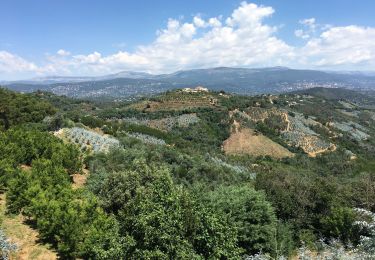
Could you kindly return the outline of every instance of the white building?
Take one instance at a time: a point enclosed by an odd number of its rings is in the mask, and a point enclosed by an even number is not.
[[[194,88],[185,88],[182,90],[183,92],[192,93],[205,92],[209,92],[208,88],[206,88],[202,86],[198,86]]]

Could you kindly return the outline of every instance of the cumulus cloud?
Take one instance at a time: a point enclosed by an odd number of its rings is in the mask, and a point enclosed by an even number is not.
[[[204,27],[206,26],[206,22],[198,16],[196,16],[193,18],[193,22],[195,26],[199,28],[200,27]]]
[[[26,60],[18,56],[8,52],[4,51],[0,51],[0,72],[10,73],[27,71],[28,72],[36,72],[38,71],[38,67],[33,63]]]
[[[220,20],[220,18],[214,17],[212,19],[211,17],[208,21],[208,24],[213,27],[220,27],[222,24]]]
[[[302,56],[306,57],[308,63],[312,65],[323,66],[348,66],[355,65],[368,67],[375,65],[375,28],[355,26],[351,25],[352,26],[340,27],[332,27],[322,33],[317,37],[310,39],[302,49],[300,52]]]
[[[61,49],[57,51],[57,54],[61,56],[69,56],[71,53],[70,52],[63,49]]]
[[[8,52],[0,52],[0,73],[9,70],[24,70],[42,73],[90,75],[109,73],[124,70],[135,70],[156,73],[170,72],[182,69],[223,66],[242,66],[246,67],[273,66],[279,65],[296,67],[301,66],[305,67],[347,65],[355,65],[367,66],[372,65],[375,58],[375,37],[374,28],[368,28],[356,26],[336,27],[317,23],[315,18],[301,19],[299,23],[302,28],[295,31],[295,36],[303,39],[305,43],[302,47],[291,46],[277,36],[278,27],[267,24],[266,20],[274,14],[275,10],[271,7],[242,2],[228,17],[217,16],[204,18],[199,15],[194,16],[189,22],[183,19],[169,19],[166,27],[158,31],[155,40],[149,44],[137,47],[133,52],[120,51],[114,54],[106,56],[97,51],[87,54],[71,54],[67,51],[62,49],[54,55],[47,57],[47,62],[38,66],[22,58]]]
[[[226,23],[227,25],[232,27],[237,25],[238,26],[252,26],[257,27],[261,25],[260,23],[262,22],[263,18],[267,17],[273,14],[275,10],[271,7],[258,6],[258,5],[251,3],[249,4],[245,2],[242,2],[239,8],[235,9],[232,14],[231,17],[226,18]]]
[[[66,50],[59,50],[56,56],[49,57],[49,70],[68,70],[76,72],[92,74],[110,72],[121,70],[140,70],[157,73],[189,68],[219,66],[255,66],[279,64],[283,59],[287,60],[293,56],[293,48],[275,36],[277,29],[264,23],[264,19],[270,17],[274,12],[274,8],[243,2],[225,20],[221,16],[204,19],[199,16],[194,16],[191,22],[185,22],[175,19],[169,19],[166,28],[159,30],[156,38],[151,44],[140,46],[133,52],[122,51],[105,57],[99,52],[88,54],[70,55]]]

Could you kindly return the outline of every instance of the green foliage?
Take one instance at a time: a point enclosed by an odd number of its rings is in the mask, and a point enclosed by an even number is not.
[[[65,168],[70,174],[80,171],[81,161],[79,158],[79,152],[76,147],[70,144],[64,144],[61,140],[46,132],[42,132],[35,130],[26,130],[23,128],[18,128],[16,129],[11,129],[3,133],[0,132],[0,144],[4,144],[0,146],[0,160],[5,160],[3,165],[12,164],[14,167],[20,164],[25,164],[30,165],[33,160],[41,158],[52,160],[55,164],[58,164]]]
[[[218,99],[217,106],[193,108],[177,111],[140,111],[129,109],[129,102],[97,103],[69,99],[42,92],[26,95],[0,89],[0,126],[0,162],[0,190],[7,192],[7,209],[9,213],[22,213],[36,226],[42,239],[52,243],[63,259],[218,259],[241,258],[245,254],[257,254],[261,251],[275,258],[292,255],[301,242],[316,250],[317,239],[338,239],[346,245],[358,244],[360,234],[353,224],[358,219],[352,208],[357,207],[375,211],[375,147],[372,111],[358,109],[359,119],[340,113],[342,106],[336,101],[316,97],[303,100],[295,95],[249,97],[233,95],[219,96],[217,92],[209,94]],[[299,149],[288,147],[280,136],[286,122],[276,117],[255,123],[235,115],[229,118],[229,112],[238,109],[243,112],[254,107],[286,109],[291,117],[302,114],[307,118],[323,123],[310,127],[323,139],[337,144],[337,150],[310,158]],[[270,157],[228,156],[221,151],[221,144],[228,138],[233,120],[241,121],[241,126],[253,128],[294,152],[296,157],[277,160]],[[116,136],[121,142],[119,149],[93,155],[81,154],[74,146],[65,143],[45,130],[53,131],[63,126],[74,126],[99,128],[106,133]],[[186,128],[175,126],[165,132],[146,126],[129,124],[120,120],[125,117],[150,120],[182,115],[194,112],[200,120]],[[347,132],[341,136],[328,122],[349,122],[362,124],[371,138],[366,141],[354,141]],[[82,169],[82,156],[91,171],[86,186],[77,190],[72,189],[70,175]],[[187,95],[171,92],[147,100],[160,102],[178,100],[201,101],[205,94]],[[150,145],[128,137],[127,132],[145,134],[165,140],[167,145]],[[357,160],[349,160],[347,149],[357,156]],[[288,107],[292,102],[298,102],[294,107]]]
[[[276,248],[276,225],[277,227],[276,217],[273,209],[270,204],[266,201],[265,197],[262,193],[255,191],[252,187],[244,186],[230,186],[228,187],[221,187],[210,193],[208,199],[217,211],[221,211],[226,214],[230,222],[234,224],[238,230],[239,245],[246,250],[246,253],[250,254],[254,254],[260,251],[274,253]]]
[[[10,183],[7,195],[7,208],[9,213],[15,214],[21,212],[34,220],[39,231],[42,239],[52,242],[56,247],[60,255],[66,259],[91,256],[94,258],[109,259],[113,256],[117,256],[122,250],[121,240],[118,236],[118,231],[116,221],[107,216],[98,206],[96,199],[89,194],[82,193],[71,189],[71,185],[69,177],[64,169],[50,160],[42,159],[33,161],[31,172],[22,171],[18,171]]]
[[[122,246],[119,238],[115,220],[108,217],[98,207],[95,199],[77,194],[73,193],[71,189],[64,189],[54,199],[49,192],[39,192],[33,202],[32,210],[33,216],[37,221],[37,226],[43,238],[55,242],[59,253],[64,257],[71,258],[92,256],[94,258],[97,256],[103,259],[109,259],[109,256],[118,256]]]
[[[125,238],[133,237],[134,244],[127,253],[129,258],[146,258],[150,257],[175,258],[191,257],[196,258],[202,257],[209,258],[216,258],[234,256],[239,253],[236,243],[236,233],[228,225],[221,216],[217,215],[208,208],[194,201],[186,191],[174,184],[169,172],[166,168],[150,167],[143,161],[135,160],[132,165],[135,170],[129,170],[107,174],[98,186],[94,186],[93,190],[98,195],[105,210],[116,215],[120,224],[121,234],[125,234]]]
[[[178,137],[185,140],[191,148],[192,149],[188,151],[195,150],[211,153],[219,150],[221,146],[223,141],[229,137],[229,128],[230,122],[227,116],[226,111],[215,110],[211,109],[200,109],[197,114],[200,119],[199,122],[187,128],[183,128],[175,129],[172,133]],[[186,142],[182,143],[176,142],[176,146],[181,149],[184,149],[186,145]]]
[[[16,174],[14,175],[9,183],[9,190],[7,194],[7,210],[9,213],[13,213],[13,214],[21,212],[21,210],[27,206],[30,206],[31,201],[32,197],[31,199],[26,192],[29,189],[31,180],[29,175],[27,172],[23,171],[16,171]]]
[[[29,94],[20,94],[4,89],[0,88],[0,129],[4,129],[6,130],[13,126],[25,123],[40,122],[47,116],[53,114],[57,111],[47,102],[43,101],[36,97]]]
[[[304,241],[308,246],[313,246],[318,238],[322,237],[328,240],[335,238],[340,240],[345,244],[354,244],[358,243],[359,235],[353,224],[356,219],[351,209],[355,207],[364,207],[373,209],[375,194],[375,189],[373,183],[373,174],[365,173],[353,176],[354,169],[344,170],[338,175],[334,175],[336,166],[331,165],[332,161],[338,163],[339,157],[332,158],[333,154],[328,154],[326,160],[323,158],[307,159],[297,158],[295,163],[293,158],[287,168],[283,163],[277,166],[273,162],[273,173],[269,172],[264,172],[257,175],[256,183],[256,187],[265,191],[267,195],[267,199],[274,205],[278,218],[283,220],[290,224],[296,241]],[[323,161],[324,164],[314,164]]]
[[[293,232],[292,228],[290,224],[279,221],[278,221],[277,225],[276,236],[276,243],[274,253],[276,259],[277,259],[282,256],[286,256],[288,257],[292,255],[293,254],[296,247],[296,244],[293,238]]]
[[[330,212],[328,216],[322,218],[321,222],[323,227],[322,228],[325,233],[325,237],[330,238],[334,238],[338,239],[345,244],[347,244],[351,242],[358,243],[360,238],[358,227],[355,226],[354,223],[356,220],[356,214],[352,208],[344,207],[337,207],[331,206]]]
[[[147,164],[168,167],[175,182],[188,187],[198,183],[204,183],[206,188],[209,189],[219,184],[232,184],[252,179],[249,172],[239,173],[230,168],[219,165],[209,156],[202,157],[198,154],[189,154],[183,153],[173,147],[155,146],[149,146],[144,144],[131,142],[127,137],[120,140],[126,145],[126,149],[114,150],[107,155],[101,154],[88,158],[87,162],[90,166],[91,172],[99,173],[99,175],[105,175],[102,170],[106,172],[127,170],[137,171],[138,169],[134,165],[134,160],[145,160]],[[96,175],[92,175],[89,180],[88,185],[94,185],[99,186]]]
[[[1,159],[0,162],[0,191],[4,191],[8,185],[11,179],[15,174],[16,169],[15,169],[13,161],[9,159]]]
[[[17,176],[10,182],[7,200],[8,211],[11,213],[25,212],[27,214],[32,211],[32,202],[38,194],[47,190],[51,196],[59,193],[70,185],[69,177],[61,166],[56,166],[52,161],[44,159],[34,160],[32,166],[32,170],[29,172],[23,171],[19,171]]]
[[[173,138],[171,135],[154,128],[151,128],[144,125],[128,124],[123,124],[119,129],[119,130],[128,132],[133,133],[139,133],[153,136],[160,139],[164,140],[168,143],[171,143],[173,139]]]

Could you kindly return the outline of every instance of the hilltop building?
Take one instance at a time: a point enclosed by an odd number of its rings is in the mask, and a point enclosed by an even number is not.
[[[198,86],[194,88],[185,88],[181,91],[188,93],[192,93],[205,92],[209,92],[208,88],[206,88],[202,86]]]

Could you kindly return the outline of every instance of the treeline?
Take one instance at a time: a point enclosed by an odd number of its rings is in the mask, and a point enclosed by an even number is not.
[[[6,130],[15,125],[23,123],[34,123],[42,121],[46,116],[54,114],[56,110],[51,104],[35,97],[31,94],[21,94],[1,88],[0,89],[0,129]]]
[[[63,166],[69,174],[80,171],[81,163],[79,159],[79,152],[73,145],[63,144],[63,142],[50,134],[46,132],[42,132],[38,130],[31,130],[20,127],[19,128],[11,129],[5,132],[0,132],[0,187],[4,190],[19,165],[23,165],[30,166],[34,160],[41,159],[48,159]]]

